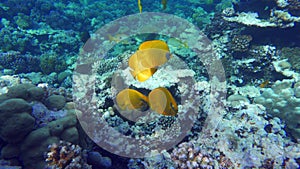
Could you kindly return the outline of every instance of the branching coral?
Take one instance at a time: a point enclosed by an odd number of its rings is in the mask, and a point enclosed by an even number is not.
[[[46,162],[48,162],[48,168],[51,169],[91,169],[92,167],[86,163],[86,159],[84,157],[85,154],[81,147],[77,145],[72,144],[68,142],[60,141],[58,145],[57,144],[53,144],[49,146],[49,151],[47,154]]]

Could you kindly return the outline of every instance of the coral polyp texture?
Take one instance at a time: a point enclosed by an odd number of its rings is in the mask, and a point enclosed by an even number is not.
[[[185,142],[178,145],[178,148],[174,149],[171,154],[172,161],[175,163],[176,168],[211,168],[217,165],[221,168],[229,168],[233,167],[233,165],[231,161],[223,155],[220,155],[218,159],[214,159],[209,153],[201,152],[201,147],[196,145],[192,142]]]
[[[48,167],[46,168],[53,169],[91,169],[92,167],[86,163],[86,160],[84,156],[84,152],[82,149],[79,145],[75,145],[68,142],[66,142],[60,141],[59,144],[55,144],[55,143],[49,146],[49,151],[47,154],[46,162],[48,163]]]

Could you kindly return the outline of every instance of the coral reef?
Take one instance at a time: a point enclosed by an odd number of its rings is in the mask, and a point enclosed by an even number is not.
[[[240,10],[244,8],[239,9],[238,7],[239,3],[236,3],[237,7],[236,7],[238,11],[237,11],[231,13],[231,16],[225,16],[224,14],[224,19],[230,22],[236,22],[247,26],[268,27],[276,27],[281,28],[294,27],[296,23],[300,22],[300,17],[298,16],[293,16],[289,10],[296,10],[299,5],[300,4],[295,4],[295,1],[288,1],[282,0],[284,1],[277,1],[277,6],[274,6],[274,3],[271,1],[262,3],[265,7],[268,6],[268,8],[260,8],[260,7],[255,11],[251,11],[252,8],[250,8],[250,11],[239,11]],[[269,13],[267,17],[263,16],[259,16],[259,14],[265,15],[266,11],[266,9]],[[249,3],[255,3],[255,1],[253,1]]]
[[[286,47],[281,49],[281,58],[284,59],[288,59],[288,63],[289,62],[292,69],[296,71],[300,71],[300,47],[288,48],[290,47]]]
[[[72,144],[68,142],[61,141],[57,144],[53,144],[49,146],[49,151],[47,154],[46,162],[48,163],[48,167],[46,168],[53,169],[92,169],[92,166],[88,165],[86,162],[86,152],[84,152],[80,146]]]
[[[67,114],[66,110],[54,111],[49,110],[44,104],[38,102],[33,105],[32,104],[32,109],[33,109],[31,114],[35,119],[35,126],[38,127],[42,127],[46,126],[49,122],[54,121],[60,118],[63,118]]]
[[[298,83],[296,83],[293,87],[294,80],[290,80],[286,79],[281,81],[277,81],[273,84],[271,88],[268,88],[264,89],[262,94],[254,100],[257,103],[264,105],[267,109],[268,113],[272,114],[273,116],[278,117],[286,122],[287,127],[291,130],[292,135],[297,139],[300,139],[300,134],[299,121],[300,115],[299,108],[300,110],[299,103],[300,103],[299,92],[300,91]]]
[[[9,87],[7,91],[0,96],[0,113],[1,117],[0,134],[1,139],[4,145],[1,148],[1,158],[11,161],[16,161],[17,163],[22,160],[23,167],[27,169],[36,168],[42,168],[45,164],[43,160],[43,154],[46,150],[48,145],[54,143],[58,143],[59,140],[63,140],[75,143],[79,143],[79,135],[78,130],[76,127],[77,121],[74,108],[70,102],[65,104],[65,97],[56,95],[47,96],[48,92],[53,93],[51,91],[47,91],[47,88],[41,88],[29,83],[19,84],[22,80],[18,78],[15,83],[13,78],[6,78],[8,85],[16,84],[13,86]],[[51,106],[49,107],[55,109],[65,107],[59,111],[50,111],[42,102],[46,102],[47,98],[56,97],[63,98],[63,104],[59,104],[59,106]],[[57,102],[57,99],[53,99]]]
[[[175,25],[173,20],[167,20],[167,26],[147,24],[148,20],[164,21],[165,17],[150,17],[151,13],[147,13],[147,19],[138,22],[137,17],[123,22],[134,22],[133,28],[141,28],[141,34],[128,28],[126,24],[110,28],[107,33],[92,33],[117,18],[138,13],[137,4],[126,1],[105,1],[83,0],[76,1],[18,0],[7,0],[0,3],[0,139],[0,168],[19,168],[30,169],[45,168],[47,162],[49,168],[125,168],[138,169],[142,168],[157,169],[208,168],[300,168],[299,123],[300,99],[300,53],[299,42],[300,0],[253,0],[249,1],[227,0],[207,0],[169,1],[166,8],[162,10],[160,2],[143,1],[143,13],[137,15],[142,18],[144,11],[171,13],[183,18],[196,25],[207,34],[211,41],[204,35],[193,32],[189,24]],[[165,64],[152,67],[157,71],[142,83],[134,79],[128,67],[128,59],[142,41],[160,39],[167,42],[173,57]],[[163,87],[170,93],[176,112],[171,117],[156,113],[150,109],[123,113],[116,104],[116,98],[119,92],[128,88],[149,97],[150,93],[158,87]],[[104,54],[100,46],[96,59],[89,62],[92,54],[87,45],[80,49],[88,39],[96,42],[100,35],[104,47],[115,46]],[[222,71],[222,64],[213,68],[206,65],[211,65],[210,54],[215,52],[217,58],[222,59],[228,79],[218,79],[209,73]],[[188,43],[193,38],[200,40],[205,39],[205,44]],[[213,91],[216,84],[221,86],[225,92]],[[78,59],[78,51],[85,53],[83,60]],[[107,143],[105,148],[96,146],[102,143]],[[95,121],[83,121],[87,116]],[[127,38],[126,33],[138,34]],[[156,35],[152,30],[163,30]],[[87,131],[91,131],[90,138],[86,135]],[[47,158],[45,162],[45,153],[48,149]],[[112,153],[123,154],[117,157]],[[82,73],[79,79],[76,73]],[[229,86],[222,85],[227,81]],[[180,35],[176,38],[172,33]],[[136,159],[128,159],[135,155]],[[225,96],[226,89],[229,96]]]
[[[0,137],[5,141],[10,143],[14,143],[19,142],[24,139],[25,136],[32,130],[33,130],[35,120],[34,119],[30,114],[30,113],[32,109],[31,107],[25,100],[17,98],[14,98],[3,101],[0,105],[0,114],[1,118],[0,133]]]
[[[206,137],[208,136],[203,135],[195,142],[205,151],[211,155],[214,154],[217,158],[221,153],[232,162],[234,168],[255,167],[269,166],[271,160],[271,168],[280,168],[285,165],[285,159],[295,163],[296,159],[300,156],[294,156],[297,151],[299,151],[299,145],[292,142],[287,139],[286,138],[283,126],[278,118],[268,119],[265,112],[257,105],[248,104],[246,107],[240,110],[229,113],[222,119],[219,126],[212,136]],[[299,167],[299,164],[295,165]]]
[[[0,165],[1,169],[20,169],[23,167],[20,166],[12,165],[9,161],[1,160],[0,161]]]
[[[88,153],[88,157],[87,159],[88,163],[92,165],[93,167],[98,168],[110,168],[112,166],[112,162],[110,158],[109,157],[105,157],[100,154],[99,152],[95,151],[91,151],[89,152]]]
[[[2,53],[1,51],[0,56],[0,64],[3,68],[8,69],[12,69],[14,73],[20,73],[39,72],[41,69],[37,66],[35,66],[40,64],[40,60],[38,57],[29,55],[30,54],[22,54],[19,52],[9,51],[11,52]]]
[[[231,50],[238,52],[244,52],[249,50],[250,42],[252,41],[252,37],[249,35],[235,35],[232,39],[230,43],[231,43],[230,46]]]
[[[212,168],[216,166],[220,168],[229,168],[233,167],[233,166],[232,162],[223,155],[220,155],[218,159],[213,159],[212,155],[209,154],[204,152],[201,152],[201,148],[200,146],[196,146],[192,141],[188,142],[184,142],[178,145],[178,148],[176,148],[172,151],[171,156],[173,162],[175,163],[176,169],[187,168]]]

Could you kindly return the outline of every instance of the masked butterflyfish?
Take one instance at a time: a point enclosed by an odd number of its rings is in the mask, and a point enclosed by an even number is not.
[[[139,92],[133,89],[125,89],[118,93],[116,100],[117,104],[121,110],[140,110],[144,111],[144,110],[148,109],[148,99],[146,96]]]
[[[150,108],[160,114],[168,116],[174,116],[177,114],[178,110],[177,104],[175,100],[171,94],[166,88],[160,87],[151,91],[148,96]]]
[[[156,71],[158,66],[159,66],[167,62],[171,57],[168,46],[165,42],[158,40],[155,40],[151,41],[147,41],[141,44],[138,51],[135,52],[129,59],[129,66],[131,70],[130,71],[134,78],[140,81],[141,82],[145,81],[151,77]]]

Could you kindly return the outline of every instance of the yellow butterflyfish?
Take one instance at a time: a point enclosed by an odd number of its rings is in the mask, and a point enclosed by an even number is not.
[[[158,40],[154,40],[152,41],[147,41],[143,43],[139,46],[139,50],[134,53],[129,59],[128,63],[130,68],[130,72],[134,78],[141,82],[145,81],[151,77],[156,71],[158,66],[159,66],[165,63],[171,58],[171,54],[169,53],[169,49],[166,43],[162,41]]]
[[[169,51],[169,47],[168,47],[167,43],[161,40],[149,40],[151,41],[146,41],[142,43],[139,47],[139,50],[149,49],[151,48],[162,49],[168,51]]]
[[[141,111],[148,109],[148,99],[146,96],[139,92],[133,89],[125,89],[118,93],[116,100],[117,104],[121,110],[143,110]]]
[[[142,13],[142,9],[141,0],[138,0],[138,4],[139,12]]]
[[[166,88],[160,87],[151,91],[148,96],[150,108],[160,114],[168,116],[174,116],[176,115],[178,111],[178,107],[176,102],[172,95],[171,94]]]

